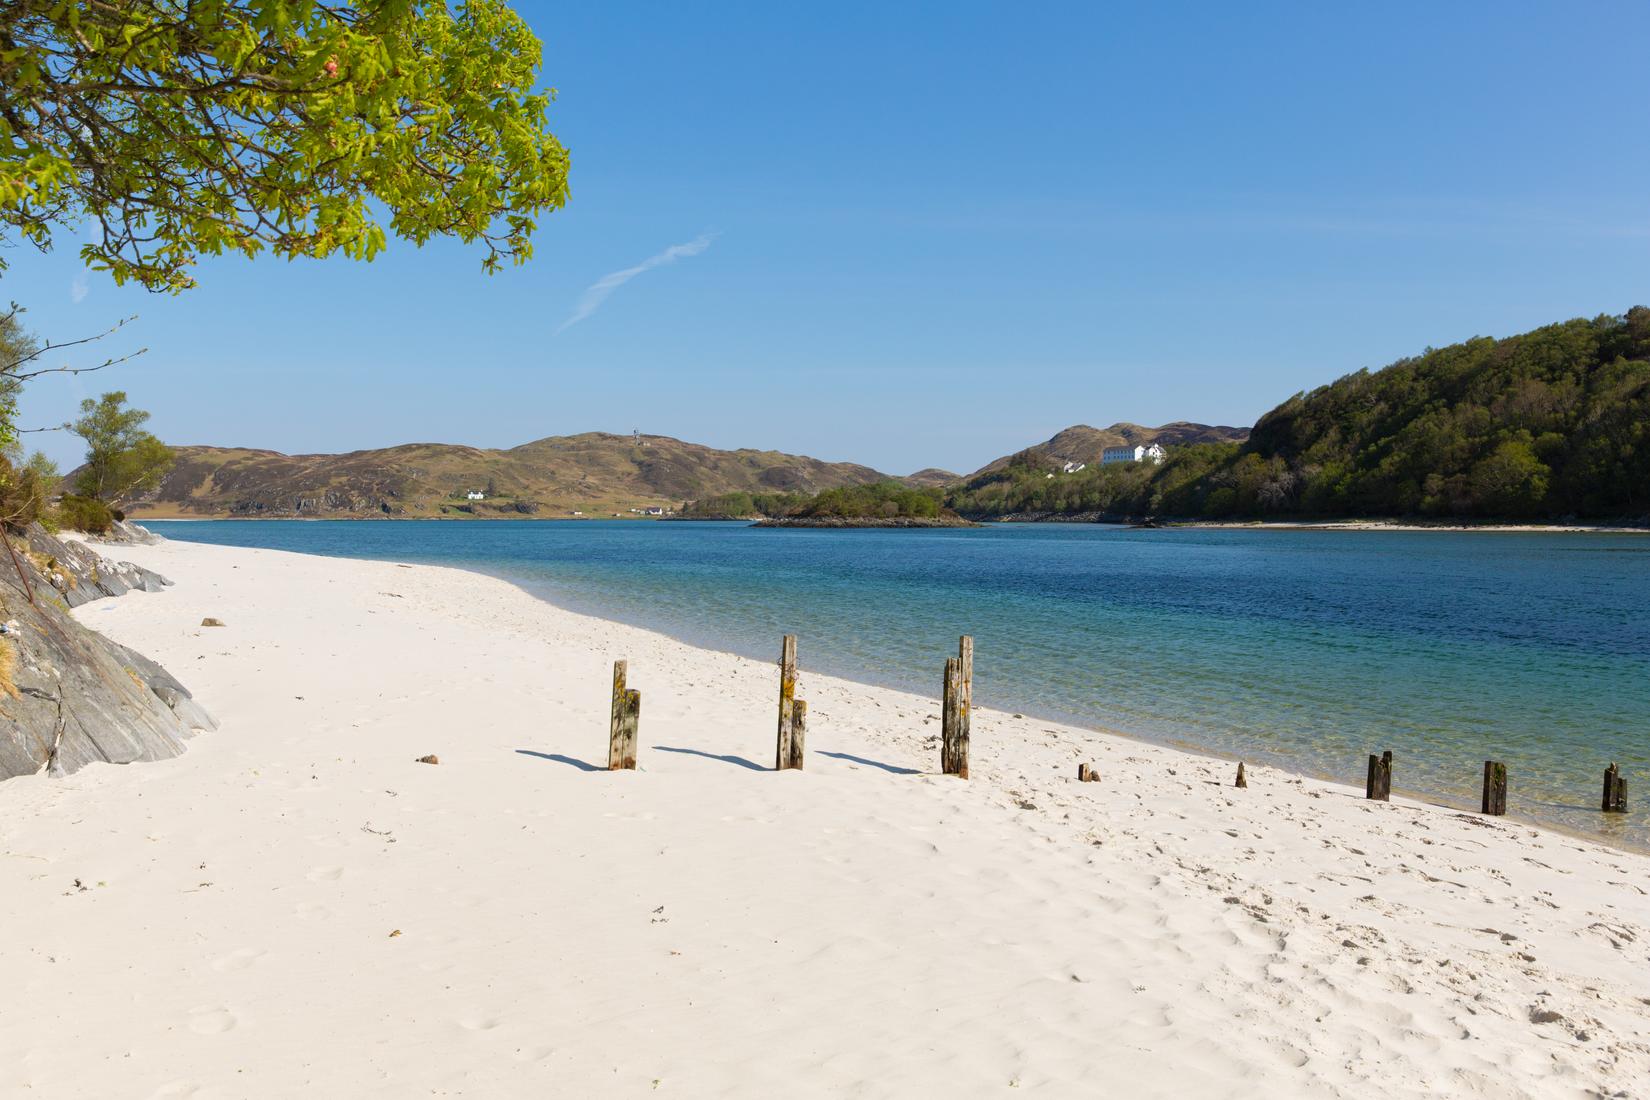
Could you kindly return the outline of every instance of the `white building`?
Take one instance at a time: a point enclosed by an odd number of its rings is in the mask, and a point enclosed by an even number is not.
[[[1086,468],[1086,463],[1076,462],[1066,462],[1063,467],[1063,473],[1070,474],[1078,472]]]
[[[1102,465],[1108,464],[1149,461],[1155,464],[1162,464],[1166,453],[1161,446],[1154,443],[1148,446],[1133,446],[1107,447],[1102,451]]]
[[[472,501],[479,501],[485,499],[485,494],[480,491],[469,491],[466,495],[466,499]]]

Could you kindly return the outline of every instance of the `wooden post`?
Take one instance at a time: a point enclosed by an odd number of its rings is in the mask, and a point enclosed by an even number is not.
[[[792,707],[792,724],[789,746],[790,754],[786,766],[791,769],[802,770],[804,766],[807,714],[807,701],[803,699],[794,699]]]
[[[625,752],[622,765],[626,770],[634,770],[637,765],[640,700],[640,692],[634,688],[626,691],[625,700],[626,704],[624,720],[623,737]]]
[[[609,770],[632,770],[636,768],[638,727],[639,723],[639,691],[626,689],[627,661],[619,660],[614,663],[610,720]]]
[[[1604,776],[1602,811],[1608,813],[1627,813],[1627,785],[1625,779],[1621,777],[1617,763],[1612,762],[1606,770]]]
[[[1098,782],[1100,779],[1100,773],[1091,765],[1087,763],[1079,764],[1078,775],[1079,782]]]
[[[780,692],[779,697],[775,770],[783,770],[789,767],[793,756],[792,745],[794,706],[797,674],[796,635],[788,634],[783,636],[780,660]]]
[[[942,698],[942,750],[941,757],[942,773],[956,775],[964,779],[968,779],[968,744],[965,731],[962,727],[960,713],[962,690],[960,657],[951,657],[946,660]]]
[[[1379,758],[1373,755],[1369,757],[1368,777],[1366,787],[1366,799],[1390,801],[1392,758],[1392,752],[1386,751]]]
[[[972,682],[974,655],[974,641],[972,636],[965,635],[960,637],[959,646],[959,674],[958,737],[963,747],[963,758],[966,763],[967,747],[971,732]]]
[[[1482,814],[1500,816],[1506,813],[1507,771],[1505,764],[1486,760],[1484,766],[1484,781],[1481,808]]]
[[[1237,788],[1246,788],[1248,787],[1244,763],[1240,761],[1238,765],[1234,785]]]

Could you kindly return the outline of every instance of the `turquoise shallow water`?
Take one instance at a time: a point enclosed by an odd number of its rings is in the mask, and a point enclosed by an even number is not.
[[[1634,847],[1650,848],[1650,812],[1603,816],[1597,804],[1605,764],[1621,762],[1635,807],[1650,806],[1650,535],[1131,529],[1084,525],[1000,525],[971,531],[761,530],[736,524],[620,521],[556,522],[155,521],[154,530],[181,540],[461,566],[510,578],[558,604],[661,630],[686,641],[766,659],[776,657],[780,634],[798,633],[802,667],[937,695],[944,659],[962,632],[976,636],[976,702],[1260,761],[1360,784],[1369,752],[1394,751],[1396,788],[1475,807],[1486,757],[1510,766],[1510,812]]]

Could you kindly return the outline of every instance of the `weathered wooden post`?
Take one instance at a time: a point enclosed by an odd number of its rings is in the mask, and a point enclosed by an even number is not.
[[[1248,788],[1244,761],[1238,763],[1234,786],[1237,788]]]
[[[619,660],[614,662],[610,722],[609,770],[634,770],[637,764],[637,739],[639,723],[639,691],[626,689],[627,661]]]
[[[1098,782],[1100,779],[1100,772],[1090,764],[1086,763],[1080,763],[1078,771],[1078,780],[1081,782]]]
[[[1392,752],[1386,751],[1379,757],[1373,755],[1369,757],[1368,777],[1366,787],[1366,798],[1372,800],[1390,801],[1392,758]]]
[[[1500,816],[1506,813],[1507,771],[1505,764],[1486,760],[1484,766],[1484,779],[1481,809],[1482,814]]]
[[[784,770],[791,766],[796,681],[797,675],[796,635],[788,634],[783,636],[780,660],[780,692],[779,697],[775,770]]]
[[[805,699],[795,699],[793,703],[791,732],[789,748],[789,756],[786,767],[799,770],[804,769],[806,732],[808,705]]]
[[[972,636],[964,635],[959,639],[959,670],[960,682],[958,714],[959,740],[964,747],[963,754],[966,769],[967,747],[971,732],[972,682],[974,655],[974,641]]]
[[[941,757],[942,773],[968,778],[968,746],[960,715],[962,688],[960,656],[946,659],[942,700],[942,750]]]
[[[1618,765],[1612,762],[1606,770],[1604,776],[1602,811],[1608,813],[1627,813],[1627,785],[1625,780],[1620,774]]]

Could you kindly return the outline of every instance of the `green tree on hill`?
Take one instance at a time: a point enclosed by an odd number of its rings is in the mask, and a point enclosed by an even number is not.
[[[85,440],[87,447],[85,463],[76,476],[74,485],[77,495],[111,505],[158,484],[175,459],[172,450],[142,427],[151,415],[143,410],[126,408],[127,394],[116,391],[80,403],[82,415],[70,428]]]

